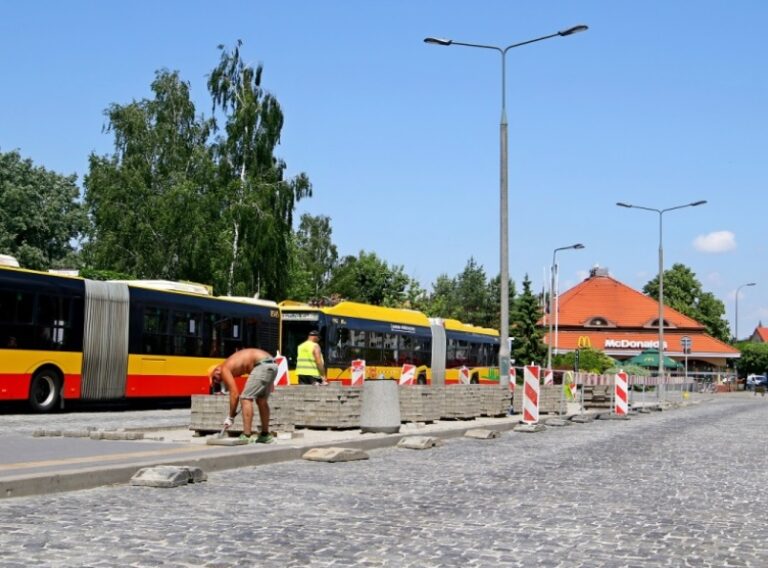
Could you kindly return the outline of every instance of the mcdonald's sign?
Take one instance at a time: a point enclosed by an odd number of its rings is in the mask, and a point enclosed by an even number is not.
[[[577,344],[578,349],[585,348],[591,348],[592,347],[590,337],[588,336],[579,336]]]

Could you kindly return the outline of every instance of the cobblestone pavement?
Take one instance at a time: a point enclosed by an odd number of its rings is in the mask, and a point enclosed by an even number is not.
[[[576,567],[663,566],[768,566],[768,498],[765,491],[767,397],[723,396],[684,408],[638,416],[628,421],[600,421],[532,434],[507,433],[495,440],[454,439],[431,451],[392,449],[373,451],[369,461],[329,464],[301,461],[210,474],[208,482],[172,489],[123,486],[38,497],[11,499],[0,502],[0,566],[51,566],[519,566]]]

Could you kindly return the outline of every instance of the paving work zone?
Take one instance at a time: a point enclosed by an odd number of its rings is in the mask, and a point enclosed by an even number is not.
[[[507,432],[492,440],[448,439],[439,447],[423,451],[391,447],[370,452],[370,459],[331,464],[298,460],[210,473],[207,481],[169,489],[122,485],[0,501],[0,546],[3,566],[194,566],[341,567],[546,566],[561,568],[655,567],[659,566],[758,567],[768,566],[768,524],[765,519],[768,496],[762,489],[767,441],[757,433],[768,418],[768,405],[763,398],[717,395],[685,407],[635,416],[626,421],[602,420],[526,435]]]
[[[429,424],[403,424],[398,434],[362,433],[360,429],[344,430],[299,430],[292,439],[279,439],[271,445],[224,446],[206,445],[206,437],[196,437],[186,428],[172,428],[151,432],[139,440],[92,439],[97,432],[91,432],[91,437],[74,437],[75,431],[35,431],[33,436],[13,434],[0,436],[0,499],[85,489],[106,485],[128,483],[139,469],[159,465],[193,466],[208,472],[275,463],[298,459],[309,449],[330,447],[353,448],[365,451],[396,446],[404,436],[426,435],[444,439],[463,436],[469,430],[484,428],[497,431],[510,431],[520,428],[521,415],[513,415],[508,417],[437,421]],[[542,424],[546,423],[548,417],[542,416]],[[544,429],[538,425],[530,431]],[[599,413],[589,412],[591,418]]]
[[[274,463],[300,458],[309,448],[342,447],[369,450],[394,446],[405,436],[426,435],[442,438],[461,437],[468,430],[482,427],[503,431],[513,429],[519,422],[518,415],[501,418],[480,418],[464,421],[441,421],[430,424],[404,424],[398,434],[362,433],[359,429],[345,430],[298,430],[291,439],[278,439],[270,445],[253,444],[232,447],[207,445],[207,437],[195,437],[189,429],[179,428],[157,431],[139,440],[124,441],[53,435],[34,436],[11,434],[0,437],[0,498],[16,497],[92,488],[104,485],[127,483],[139,469],[156,465],[185,465],[197,467],[207,472]],[[49,431],[55,435],[63,432]]]

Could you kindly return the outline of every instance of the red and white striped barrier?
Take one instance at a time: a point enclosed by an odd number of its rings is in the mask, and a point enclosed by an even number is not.
[[[513,367],[510,368],[509,385],[509,389],[512,393],[515,389],[516,385],[516,369]]]
[[[404,364],[401,370],[401,375],[399,381],[399,385],[414,385],[416,366],[409,364]]]
[[[622,371],[615,374],[615,382],[614,411],[616,415],[626,416],[628,412],[628,397],[627,374]]]
[[[351,386],[363,386],[364,381],[365,377],[365,373],[366,365],[364,360],[360,359],[356,359],[351,362]]]
[[[282,356],[278,356],[274,358],[274,360],[278,367],[277,371],[276,376],[273,382],[273,387],[286,387],[290,385],[288,365],[286,357]]]
[[[458,379],[460,384],[470,384],[470,377],[469,370],[466,366],[462,366],[459,370],[458,375]]]
[[[539,418],[540,367],[533,365],[524,367],[524,387],[523,410],[523,422],[527,424],[534,424],[538,422]]]
[[[554,374],[552,370],[546,370],[544,376],[543,384],[546,385],[553,385],[554,383]]]

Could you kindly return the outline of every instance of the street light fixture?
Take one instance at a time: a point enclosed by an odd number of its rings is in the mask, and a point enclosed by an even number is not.
[[[742,288],[747,287],[754,286],[756,285],[755,281],[750,283],[747,283],[737,287],[735,301],[735,316],[734,337],[734,341],[738,342],[738,307],[739,293]]]
[[[658,318],[659,340],[659,350],[658,373],[660,380],[659,389],[662,389],[661,380],[664,374],[664,308],[663,285],[663,237],[662,226],[663,214],[666,212],[689,207],[699,206],[707,203],[706,199],[694,202],[664,209],[657,209],[620,202],[616,203],[617,206],[628,208],[633,208],[658,213],[659,217],[659,250],[658,254],[659,266],[659,271],[658,275],[659,283],[659,314]]]
[[[506,96],[506,54],[510,49],[555,37],[562,37],[585,31],[589,28],[585,25],[577,25],[555,33],[502,47],[480,44],[460,42],[444,38],[428,37],[424,39],[425,43],[442,46],[450,46],[455,45],[495,50],[501,55],[501,108],[500,131],[500,321],[500,342],[499,357],[500,385],[506,387],[509,383],[510,360],[509,339],[509,292],[508,243],[508,129],[505,100]]]
[[[553,316],[555,321],[554,332],[554,351],[557,352],[557,334],[558,324],[557,326],[559,308],[558,304],[559,296],[559,287],[557,281],[558,266],[556,262],[556,255],[558,251],[569,250],[573,249],[576,250],[585,249],[584,245],[580,243],[554,249],[552,261],[549,306],[549,333],[548,346],[547,369],[552,370],[553,340],[553,334],[552,332]]]

